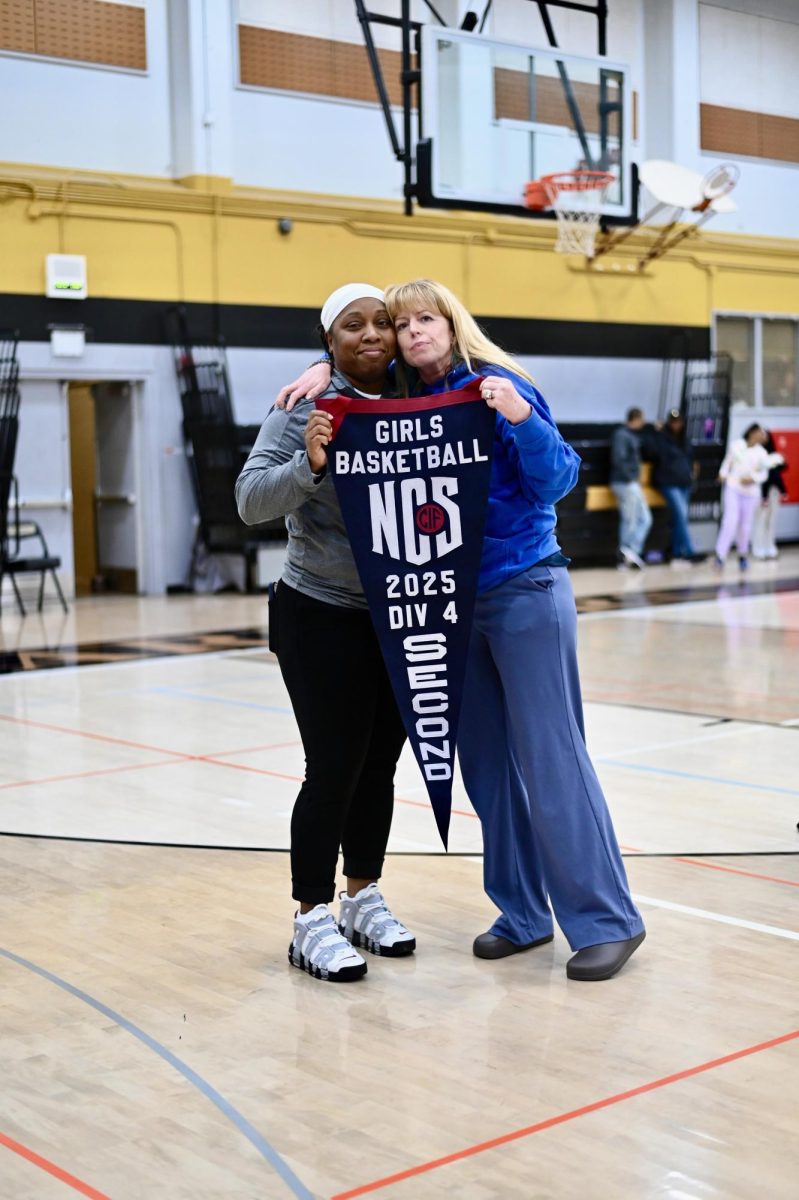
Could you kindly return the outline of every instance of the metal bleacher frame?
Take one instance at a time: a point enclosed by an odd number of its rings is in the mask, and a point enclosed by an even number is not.
[[[235,420],[226,350],[222,338],[199,338],[190,333],[185,306],[176,306],[167,312],[167,328],[173,348],[181,402],[183,435],[197,508],[198,522],[189,571],[189,586],[193,583],[202,546],[210,554],[225,554],[244,558],[247,591],[258,591],[257,558],[259,549],[266,544],[285,537],[285,528],[282,520],[249,527],[242,522],[235,503],[234,486],[259,430],[259,425],[239,425]]]

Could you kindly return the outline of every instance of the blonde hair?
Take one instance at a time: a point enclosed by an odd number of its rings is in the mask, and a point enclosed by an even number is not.
[[[455,337],[455,349],[470,370],[476,373],[479,367],[495,365],[510,371],[533,383],[532,377],[517,361],[488,338],[462,303],[449,289],[439,282],[428,279],[418,279],[404,284],[388,286],[385,291],[385,305],[393,323],[401,313],[414,313],[422,310],[437,311],[449,321]]]

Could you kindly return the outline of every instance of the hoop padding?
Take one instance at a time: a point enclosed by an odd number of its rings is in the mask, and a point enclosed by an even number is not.
[[[594,254],[596,236],[599,229],[601,209],[609,188],[615,179],[612,173],[585,169],[570,171],[542,176],[541,183],[549,205],[555,212],[558,223],[558,238],[554,249],[559,253],[582,255],[591,259]]]

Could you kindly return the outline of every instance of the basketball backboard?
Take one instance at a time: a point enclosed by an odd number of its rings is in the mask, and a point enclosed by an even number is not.
[[[628,65],[600,57],[577,56],[558,49],[541,48],[496,40],[430,24],[422,29],[422,139],[417,148],[417,197],[423,205],[530,214],[523,204],[525,183],[543,175],[585,167],[609,171],[615,177],[601,209],[608,223],[627,223],[635,216],[637,186],[629,158],[631,135],[631,94]]]

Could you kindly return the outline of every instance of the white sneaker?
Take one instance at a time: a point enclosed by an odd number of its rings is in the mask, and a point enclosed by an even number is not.
[[[636,567],[639,569],[644,569],[646,565],[642,557],[627,547],[620,547],[620,552],[622,556],[627,563]]]
[[[367,965],[364,959],[342,935],[327,904],[319,904],[307,914],[296,913],[294,921],[294,937],[289,947],[288,956],[291,964],[319,979],[335,982],[357,981],[367,973]]]
[[[341,905],[338,930],[355,946],[363,947],[377,955],[396,957],[412,954],[416,947],[416,939],[390,912],[376,883],[371,883],[351,897],[344,892],[340,893]]]

